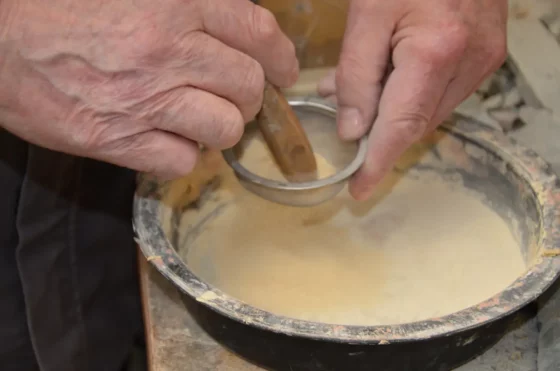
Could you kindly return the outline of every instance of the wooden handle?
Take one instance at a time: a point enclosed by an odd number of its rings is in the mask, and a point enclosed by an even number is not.
[[[279,89],[266,81],[262,108],[257,118],[259,128],[279,167],[288,180],[295,182],[299,182],[313,180],[317,178],[317,166],[314,154],[310,143],[305,132],[301,126],[298,118],[293,111],[291,107]]]

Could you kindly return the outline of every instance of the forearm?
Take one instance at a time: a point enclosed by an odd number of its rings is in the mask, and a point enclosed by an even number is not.
[[[10,99],[9,91],[9,87],[6,81],[8,74],[8,63],[9,53],[8,48],[5,42],[0,41],[0,129],[5,128],[5,123],[7,119],[8,114],[7,110],[8,104],[7,100]],[[0,12],[0,27],[3,26],[1,14]],[[0,29],[0,35],[1,33],[1,27]]]
[[[17,0],[0,0],[0,51],[2,47],[2,44],[7,41],[8,37],[8,31],[11,27],[12,22],[15,18],[14,14],[17,12],[17,8],[19,8],[19,4]],[[2,56],[0,53],[0,58]]]
[[[33,30],[30,26],[43,23],[37,15],[45,12],[41,7],[28,5],[35,5],[26,0],[0,0],[0,128],[7,130],[28,141],[34,142],[33,135],[37,130],[31,130],[28,124],[37,110],[42,108],[45,112],[40,116],[44,125],[59,112],[49,100],[53,97],[53,92],[48,89],[48,82],[33,67],[25,57],[26,49],[35,44],[41,43],[48,45],[44,40],[38,40],[36,36],[44,33],[41,29]]]
[[[13,18],[12,14],[13,14],[14,1],[10,0],[0,0],[0,128],[5,128],[5,124],[8,114],[7,109],[9,96],[8,91],[10,88],[6,80],[9,73],[8,70],[8,60],[10,57],[9,44],[11,44],[8,37],[8,31]]]

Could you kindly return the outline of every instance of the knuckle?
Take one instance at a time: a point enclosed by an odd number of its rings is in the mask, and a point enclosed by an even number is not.
[[[119,150],[123,157],[128,155],[133,157],[137,165],[133,167],[136,170],[155,175],[165,180],[173,180],[191,173],[195,169],[198,158],[198,152],[186,146],[170,157],[166,154],[162,153],[162,149],[153,145],[152,141],[153,137],[149,135],[138,135],[130,138],[130,141],[122,146]]]
[[[203,46],[206,40],[201,33],[187,31],[172,33],[160,24],[144,21],[143,27],[139,27],[127,37],[123,37],[122,45],[120,45],[122,52],[127,59],[143,68],[148,66],[155,67],[159,67],[173,63],[200,61],[202,54]]]
[[[84,128],[75,131],[74,130],[70,138],[70,143],[72,147],[77,148],[84,153],[93,153],[97,151],[100,147],[99,142],[96,136],[92,134],[89,130]]]
[[[421,138],[425,134],[429,124],[429,120],[421,114],[417,113],[410,113],[412,114],[407,114],[400,117],[396,120],[391,123],[391,127],[394,134],[398,139],[398,141],[402,143],[407,144],[413,143]]]
[[[242,136],[244,131],[244,121],[240,112],[236,109],[233,108],[224,112],[224,114],[220,118],[217,126],[216,139],[217,145],[222,149],[231,147],[238,143]]]
[[[445,36],[445,39],[448,45],[454,46],[454,50],[464,51],[468,45],[469,40],[471,32],[469,27],[463,21],[457,20],[453,20],[445,25],[443,32]]]
[[[501,36],[490,39],[486,42],[485,55],[489,62],[492,69],[496,69],[504,63],[507,57],[507,44],[505,35],[501,35]]]
[[[199,156],[198,152],[194,151],[187,156],[181,156],[180,160],[176,161],[173,165],[174,167],[170,173],[176,177],[184,176],[190,174],[195,168],[197,164]],[[155,168],[154,171],[159,170]]]
[[[335,88],[344,92],[355,89],[356,87],[365,86],[376,86],[382,83],[387,67],[384,62],[376,61],[367,61],[353,53],[346,53],[341,55],[339,63],[334,73]]]
[[[357,57],[352,53],[348,53],[341,55],[340,60],[335,72],[335,81],[337,86],[341,86],[345,84],[352,84],[361,80],[361,76],[364,77],[368,70],[368,66],[362,59]]]
[[[358,14],[365,14],[369,15],[382,14],[386,14],[391,11],[392,6],[391,2],[379,1],[369,1],[356,1],[352,2],[352,7],[354,11]]]
[[[248,59],[247,67],[243,68],[242,87],[239,97],[242,106],[247,107],[247,108],[243,110],[243,118],[249,120],[257,113],[259,108],[262,103],[265,80],[265,74],[261,65],[256,61],[252,59]]]
[[[451,63],[457,62],[464,54],[468,46],[470,33],[467,27],[463,23],[455,21],[451,21],[442,26],[443,31],[434,32],[431,36],[426,39],[426,43],[418,46],[417,53],[420,58],[427,63],[436,66],[442,66]]]
[[[74,113],[67,118],[65,126],[72,127],[71,134],[69,138],[69,143],[71,147],[78,149],[81,153],[92,154],[101,151],[108,140],[107,135],[108,125],[100,119],[95,117],[96,115],[86,109],[86,112]],[[76,121],[80,122],[80,125],[75,125]]]
[[[118,154],[122,158],[132,155],[137,163],[136,170],[143,171],[152,174],[156,174],[169,173],[169,169],[165,169],[154,157],[153,144],[150,140],[151,139],[149,135],[133,135],[128,140],[118,143],[114,148],[114,152]]]
[[[262,106],[262,98],[257,102],[256,100],[254,104],[252,104],[245,106],[240,106],[239,110],[242,118],[242,122],[247,123],[254,119],[256,117]]]
[[[125,45],[120,48],[130,60],[138,60],[142,62],[149,61],[159,61],[170,54],[169,43],[165,42],[166,38],[161,32],[157,31],[158,28],[146,23],[145,26],[134,31],[129,37],[124,39]]]
[[[272,12],[267,9],[257,6],[253,7],[253,13],[252,17],[253,23],[253,36],[256,40],[265,42],[272,39],[278,34],[279,28],[275,17]]]
[[[334,75],[334,83],[330,94],[336,94],[337,102],[340,106],[344,106],[348,105],[353,106],[357,105],[362,106],[363,111],[372,114],[371,102],[377,102],[383,88],[384,78],[387,69],[387,65],[381,65],[382,61],[370,61],[369,63],[358,57],[346,54],[338,65]],[[368,121],[374,118],[369,116],[364,119]],[[377,65],[374,63],[381,63]]]

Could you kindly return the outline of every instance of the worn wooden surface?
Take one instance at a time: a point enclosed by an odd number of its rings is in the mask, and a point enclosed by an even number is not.
[[[150,265],[143,256],[139,253],[141,291],[144,308],[144,313],[146,332],[148,367],[149,371],[257,371],[261,369],[245,361],[223,348],[200,328],[191,316],[185,306],[177,289]]]

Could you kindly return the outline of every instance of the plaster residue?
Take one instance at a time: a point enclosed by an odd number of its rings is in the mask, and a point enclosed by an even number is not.
[[[356,202],[345,192],[325,204],[307,208],[297,208],[274,204],[245,191],[235,179],[231,171],[223,171],[219,188],[197,210],[188,210],[181,220],[180,230],[190,231],[189,250],[181,250],[194,273],[226,293],[256,307],[278,314],[305,320],[354,325],[373,325],[402,323],[446,315],[486,300],[513,282],[526,269],[520,250],[506,223],[471,193],[451,186],[433,173],[412,177],[394,173],[387,177],[370,200],[364,203]],[[214,213],[219,205],[227,205]]]

